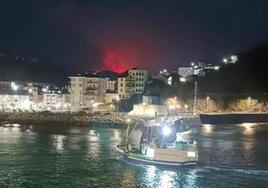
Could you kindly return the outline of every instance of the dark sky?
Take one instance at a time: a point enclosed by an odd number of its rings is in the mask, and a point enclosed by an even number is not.
[[[249,49],[268,39],[268,0],[165,0],[161,1],[155,0],[150,1],[126,0],[75,0],[71,1],[45,0],[0,0],[0,50],[16,56],[25,56],[37,58],[43,64],[60,66],[64,69],[75,71],[108,68],[121,71],[134,66],[146,68],[156,71],[163,67],[172,68],[197,60],[213,61],[226,55],[233,54]]]

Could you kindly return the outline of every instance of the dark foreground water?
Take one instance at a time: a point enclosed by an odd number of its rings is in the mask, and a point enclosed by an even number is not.
[[[190,169],[186,168],[176,169],[161,169],[151,166],[136,166],[124,163],[118,160],[118,154],[111,150],[113,146],[122,142],[122,138],[124,131],[119,129],[89,128],[85,128],[62,126],[45,126],[27,125],[15,127],[0,127],[0,187],[31,187],[35,188],[42,187],[105,187],[159,187],[163,188],[178,187],[268,187],[268,125],[242,124],[244,125],[207,125],[200,129],[197,137],[199,144],[199,150],[200,162],[204,165]]]

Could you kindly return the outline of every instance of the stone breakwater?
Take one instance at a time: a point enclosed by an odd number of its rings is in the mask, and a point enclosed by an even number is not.
[[[111,114],[107,113],[101,114],[97,114],[91,113],[93,114],[81,113],[73,113],[67,112],[63,113],[41,112],[11,112],[13,113],[7,112],[0,112],[0,125],[1,127],[1,122],[4,123],[4,122],[11,123],[34,123],[41,124],[52,123],[54,124],[59,123],[63,123],[73,125],[78,125],[85,126],[90,124],[91,123],[115,124],[120,125],[125,125],[127,121],[127,115],[119,114]]]

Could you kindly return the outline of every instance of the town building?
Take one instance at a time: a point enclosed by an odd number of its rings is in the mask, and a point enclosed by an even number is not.
[[[106,85],[106,80],[107,79],[98,77],[95,73],[87,73],[83,74],[80,74],[72,76],[69,77],[71,81],[70,93],[71,95],[71,111],[78,111],[87,108],[92,108],[94,103],[104,102],[104,96],[105,98],[107,83]]]
[[[112,103],[114,101],[118,101],[119,99],[119,97],[117,93],[106,93],[105,96],[105,103]]]
[[[2,92],[7,91],[11,89],[11,82],[7,81],[0,81],[0,91]]]
[[[134,93],[135,87],[135,82],[134,78],[132,78],[127,72],[122,75],[118,77],[118,95],[119,99],[127,99],[131,97]]]
[[[18,111],[28,111],[32,110],[33,103],[31,97],[32,96],[28,94],[23,92],[16,92],[8,91],[10,92],[0,93],[0,111],[5,111],[9,112]]]
[[[108,78],[106,78],[106,91],[110,93],[112,93],[116,92],[116,80],[112,80]]]
[[[147,81],[148,79],[148,71],[140,69],[134,68],[129,70],[128,71],[128,75],[134,79],[134,94],[142,94],[144,93],[144,89]]]
[[[134,68],[127,71],[127,72],[118,77],[118,95],[120,99],[127,99],[131,97],[132,95],[137,94],[143,94],[144,92],[145,86],[148,79],[148,72],[145,70]]]
[[[66,111],[70,110],[70,97],[68,93],[63,93],[59,90],[49,90],[49,91],[42,93],[42,99],[43,103],[42,108],[43,112],[44,110],[53,111]]]

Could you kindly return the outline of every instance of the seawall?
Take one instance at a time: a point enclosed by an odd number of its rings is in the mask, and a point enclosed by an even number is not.
[[[86,126],[90,124],[91,123],[95,123],[112,124],[123,125],[126,123],[126,119],[127,117],[122,115],[106,114],[97,114],[75,113],[68,113],[70,112],[63,113],[41,112],[36,112],[32,113],[28,112],[27,113],[23,112],[0,112],[0,124],[1,126],[1,122],[14,123],[25,123],[48,124],[46,123],[55,124],[62,123],[66,124],[75,125]]]
[[[268,113],[225,113],[221,114],[200,114],[200,119],[202,124],[231,124],[250,123],[268,123]]]

